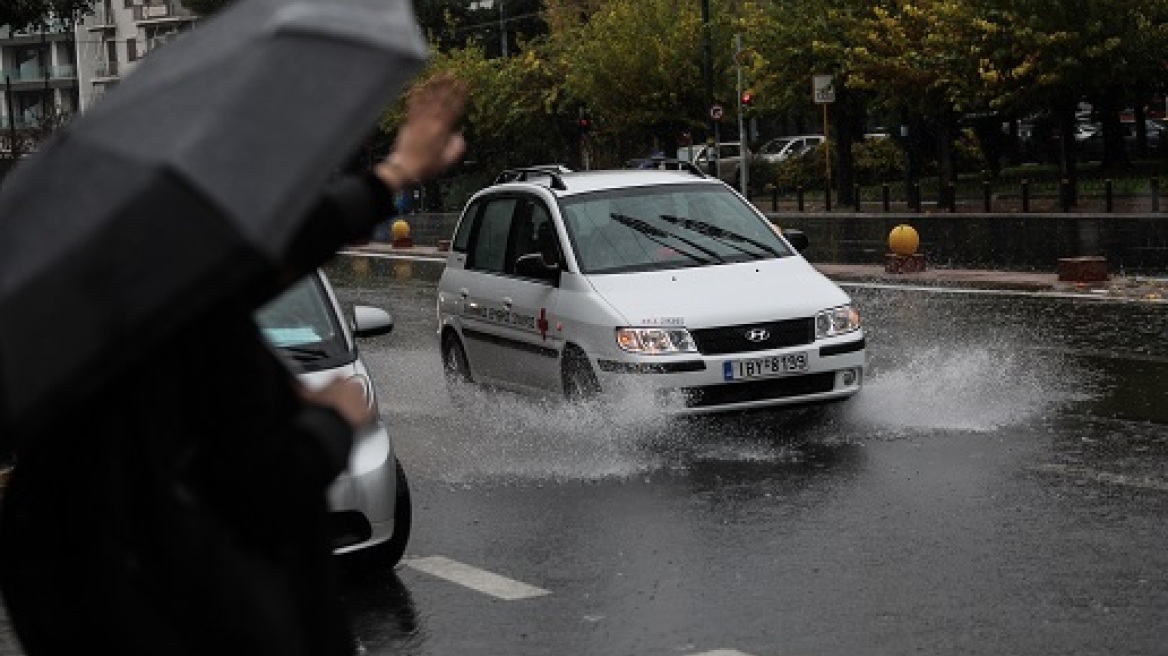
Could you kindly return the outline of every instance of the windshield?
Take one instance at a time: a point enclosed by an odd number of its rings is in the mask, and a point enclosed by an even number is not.
[[[761,150],[761,154],[780,154],[783,150],[783,149],[794,141],[793,139],[775,139],[763,146]]]
[[[256,312],[256,321],[268,342],[279,350],[292,362],[295,369],[304,370],[317,370],[336,366],[352,359],[332,305],[320,280],[315,276],[307,276]]]
[[[788,256],[794,254],[777,235],[774,227],[734,194],[721,186],[698,184],[694,185],[666,185],[626,189],[582,195],[562,200],[562,212],[581,272],[593,274],[666,269],[740,262]]]

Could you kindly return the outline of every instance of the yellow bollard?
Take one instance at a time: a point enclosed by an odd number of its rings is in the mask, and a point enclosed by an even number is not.
[[[413,246],[412,239],[410,235],[411,230],[409,224],[403,219],[397,219],[391,226],[391,231],[393,239],[392,245],[396,248],[409,248]]]
[[[886,272],[899,274],[920,272],[925,270],[925,262],[924,255],[917,252],[920,244],[920,239],[918,233],[912,226],[905,224],[897,225],[890,233],[888,240],[891,253],[886,255],[885,268]]]

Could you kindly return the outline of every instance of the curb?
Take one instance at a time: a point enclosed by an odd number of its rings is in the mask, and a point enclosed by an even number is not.
[[[834,281],[867,284],[877,284],[910,287],[930,287],[1043,294],[1063,294],[1099,300],[1118,300],[1151,303],[1168,303],[1168,279],[1122,276],[1115,276],[1106,281],[1082,282],[1060,280],[1057,272],[1044,273],[1023,271],[931,268],[915,272],[889,273],[883,264],[840,264],[811,262],[812,266]],[[341,250],[340,255],[424,259],[442,263],[448,254],[433,246],[396,247],[389,243],[369,242]]]

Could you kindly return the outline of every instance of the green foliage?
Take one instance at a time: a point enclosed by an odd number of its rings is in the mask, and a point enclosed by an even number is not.
[[[54,17],[60,18],[70,21],[74,21],[87,14],[92,13],[92,0],[5,0],[0,5],[0,26],[8,26],[14,29],[21,29],[35,25]]]
[[[868,139],[853,145],[852,151],[856,169],[857,183],[867,185],[901,179],[904,175],[905,157],[904,151],[898,143],[890,138]]]

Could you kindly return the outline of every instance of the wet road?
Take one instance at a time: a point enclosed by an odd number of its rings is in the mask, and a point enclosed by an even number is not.
[[[537,402],[505,395],[477,395],[466,413],[453,412],[447,400],[436,347],[433,264],[342,256],[329,270],[343,301],[384,306],[396,315],[395,333],[363,342],[414,496],[414,529],[405,564],[390,572],[349,567],[345,590],[364,655],[829,656],[928,654],[1168,655],[1168,307],[1003,294],[914,292],[847,286],[865,314],[872,360],[869,382],[859,397],[825,418],[787,411],[670,422],[630,402],[610,411]],[[0,654],[20,653],[0,621]]]
[[[911,292],[848,286],[865,314],[872,359],[869,381],[861,396],[826,418],[788,411],[671,422],[630,402],[607,412],[499,395],[479,395],[465,414],[452,411],[445,394],[436,347],[432,264],[344,257],[329,270],[343,300],[384,306],[396,315],[396,332],[364,344],[415,495],[415,527],[406,562],[396,573],[353,571],[348,591],[364,654],[830,655],[879,654],[1168,654],[1168,393],[1168,306],[1003,295]]]

